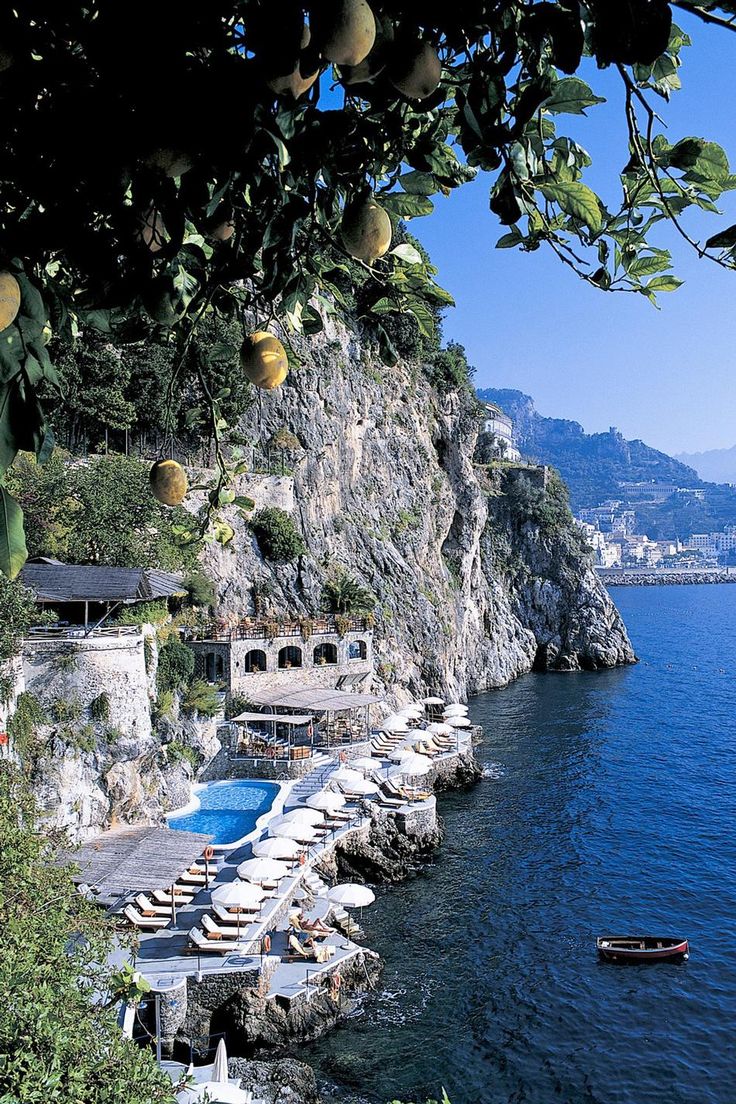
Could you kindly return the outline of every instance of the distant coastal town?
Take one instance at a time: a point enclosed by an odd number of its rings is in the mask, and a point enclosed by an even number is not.
[[[600,506],[578,510],[575,519],[588,540],[593,553],[596,566],[603,569],[649,568],[687,570],[715,569],[736,565],[736,525],[725,525],[721,531],[688,534],[683,538],[676,536],[663,540],[655,540],[644,534],[636,532],[636,513],[627,500],[606,500]],[[697,495],[697,490],[682,488],[666,488],[649,484],[648,493],[686,494]]]

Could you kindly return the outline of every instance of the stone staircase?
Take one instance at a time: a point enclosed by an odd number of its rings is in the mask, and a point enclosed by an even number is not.
[[[289,809],[304,804],[307,798],[325,786],[331,773],[338,765],[334,759],[323,753],[314,756],[314,765],[312,771],[294,784],[289,793],[286,804],[285,809]]]

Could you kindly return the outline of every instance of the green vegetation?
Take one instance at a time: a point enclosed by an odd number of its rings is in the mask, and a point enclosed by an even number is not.
[[[8,477],[8,486],[22,507],[27,519],[27,547],[30,556],[49,555],[67,562],[128,567],[154,567],[170,570],[194,568],[196,563],[194,549],[181,545],[174,527],[189,517],[182,508],[168,509],[156,501],[150,493],[148,481],[148,465],[134,458],[115,454],[94,457],[84,462],[64,462],[56,454],[48,464],[42,465],[26,454],[18,459]]]
[[[182,710],[188,714],[197,714],[210,718],[216,715],[222,708],[218,689],[201,679],[195,679],[189,686],[183,694],[181,704]]]
[[[458,390],[463,391],[472,391],[472,377],[475,372],[475,368],[469,365],[464,346],[456,342],[450,342],[445,348],[436,350],[423,366],[425,372],[433,386],[441,392],[445,393]]]
[[[163,745],[167,761],[173,764],[181,762],[187,762],[195,771],[199,765],[200,757],[194,748],[178,741],[171,741],[170,743]]]
[[[0,221],[4,267],[0,478],[23,448],[47,459],[59,409],[72,444],[151,427],[166,437],[191,427],[210,438],[218,467],[210,508],[216,515],[231,476],[223,443],[242,406],[236,363],[244,319],[259,317],[289,333],[312,336],[332,313],[356,316],[374,336],[386,365],[396,364],[400,346],[437,341],[437,311],[452,302],[420,248],[402,235],[399,223],[432,213],[436,194],[446,195],[481,172],[493,174],[489,209],[506,230],[496,245],[532,253],[545,245],[595,289],[632,291],[650,301],[680,285],[658,231],[669,220],[697,252],[728,269],[736,268],[736,229],[729,225],[698,243],[680,221],[685,211],[718,212],[717,201],[735,183],[724,150],[710,140],[672,135],[662,117],[668,98],[680,88],[680,54],[692,41],[672,20],[673,8],[730,30],[733,5],[725,0],[629,0],[624,4],[479,0],[477,6],[434,6],[426,13],[405,2],[380,7],[390,62],[357,87],[332,51],[329,6],[307,4],[314,54],[302,55],[303,7],[228,0],[214,17],[205,4],[185,20],[173,20],[170,6],[133,3],[133,7],[88,5],[70,15],[68,4],[52,5],[42,20],[31,6],[17,6],[3,34],[3,109],[8,131]],[[622,124],[620,196],[608,187],[606,204],[584,180],[592,159],[577,141],[576,119],[604,101],[577,73],[595,76],[595,65],[612,70]],[[16,574],[25,556],[22,514],[4,482],[0,489],[0,570]],[[130,59],[138,56],[141,25],[156,46],[155,79],[130,79]],[[415,73],[395,76],[412,35],[419,35],[431,80],[420,86]],[[388,235],[378,251],[366,250],[356,212],[373,208]],[[59,136],[69,118],[85,118],[92,140],[60,150]],[[370,72],[374,17],[360,53]],[[233,531],[216,517],[214,535],[227,543]],[[244,104],[236,128],[222,104]],[[349,90],[342,102],[327,90],[334,80]],[[300,65],[313,64],[308,98]],[[139,120],[165,118],[168,128],[141,126]],[[441,364],[439,378],[452,380],[456,365]],[[170,110],[173,90],[187,111]]]
[[[103,691],[90,702],[89,709],[90,715],[94,721],[101,722],[105,722],[109,719],[110,707],[110,701],[108,693]]]
[[[17,582],[9,580],[0,573],[0,664],[17,654],[30,626],[43,620],[32,592]]]
[[[25,1104],[143,1104],[175,1104],[169,1077],[157,1069],[152,1054],[123,1038],[111,1000],[115,984],[111,971],[103,964],[113,948],[114,925],[101,909],[83,898],[75,889],[68,866],[58,865],[59,852],[51,840],[41,835],[35,825],[36,809],[22,774],[8,762],[0,762],[0,921],[3,932],[3,966],[0,977],[0,1099]],[[103,995],[102,1001],[92,999],[95,992]]]
[[[254,515],[250,523],[263,557],[277,563],[291,563],[306,552],[306,544],[296,529],[290,516],[285,512],[275,507],[265,507]]]
[[[251,710],[252,704],[247,697],[241,694],[233,693],[229,693],[226,698],[224,710],[226,720],[230,720],[241,713]]]
[[[60,724],[66,724],[78,722],[81,718],[83,713],[83,708],[81,703],[75,695],[68,697],[59,697],[53,700],[50,706],[50,714],[53,721]]]
[[[174,636],[160,649],[159,654],[156,680],[159,693],[179,690],[189,683],[194,673],[195,661],[194,652]]]
[[[18,697],[15,709],[7,724],[8,735],[14,749],[24,762],[25,766],[30,766],[34,757],[35,741],[38,728],[48,723],[48,718],[38,698],[29,691],[23,691]]]
[[[139,626],[146,624],[161,625],[169,618],[169,611],[166,599],[161,599],[137,603],[123,608],[112,620],[116,624],[127,626]]]
[[[345,568],[339,567],[334,569],[331,575],[324,584],[322,594],[323,603],[327,611],[339,614],[356,615],[363,614],[373,610],[376,604],[376,598],[368,588],[361,584]]]
[[[201,570],[197,570],[190,573],[184,580],[183,586],[187,593],[187,599],[190,606],[197,607],[213,608],[216,600],[215,590],[213,584]]]

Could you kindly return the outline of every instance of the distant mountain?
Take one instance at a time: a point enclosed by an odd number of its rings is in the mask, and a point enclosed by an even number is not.
[[[578,422],[542,416],[536,411],[532,397],[516,390],[487,388],[478,391],[479,399],[499,405],[512,419],[518,446],[524,456],[550,464],[559,469],[569,487],[573,509],[597,505],[605,499],[622,497],[619,485],[624,482],[653,482],[680,487],[700,487],[701,480],[695,470],[676,459],[648,446],[640,440],[626,440],[614,427],[606,433],[587,434]]]
[[[726,525],[736,524],[736,489],[706,481],[690,466],[637,440],[626,440],[614,427],[606,433],[587,434],[577,422],[542,416],[536,411],[532,398],[518,390],[486,388],[478,391],[479,399],[499,405],[512,419],[518,446],[524,457],[555,466],[568,484],[573,511],[596,505],[609,498],[624,500],[636,511],[637,530],[655,539],[683,538],[692,533],[719,531]],[[655,503],[638,502],[643,496],[634,488],[621,488],[626,484],[651,483],[678,490]]]
[[[701,479],[718,483],[736,483],[736,444],[730,448],[717,449],[691,454],[677,454],[675,459],[690,466],[696,470]]]

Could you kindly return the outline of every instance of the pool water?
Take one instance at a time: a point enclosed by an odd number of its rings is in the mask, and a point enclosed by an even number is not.
[[[273,783],[250,780],[233,780],[206,784],[196,791],[196,797],[200,804],[198,810],[168,817],[169,827],[178,830],[205,833],[213,836],[214,845],[229,845],[241,840],[255,828],[257,820],[270,809],[279,790],[279,786]]]

